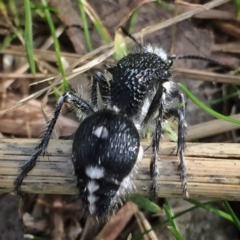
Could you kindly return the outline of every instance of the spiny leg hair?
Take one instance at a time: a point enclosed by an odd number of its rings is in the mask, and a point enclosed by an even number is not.
[[[153,192],[153,199],[156,200],[157,196],[157,180],[160,174],[158,169],[159,151],[159,147],[162,131],[162,127],[163,115],[164,111],[163,104],[165,92],[165,88],[161,87],[160,85],[157,91],[149,108],[148,112],[143,121],[146,125],[147,122],[155,111],[156,110],[158,110],[158,117],[156,118],[156,122],[155,129],[153,133],[153,137],[151,145],[152,145],[152,149],[153,153],[151,160],[150,167],[150,172],[153,183],[152,181],[151,191]]]
[[[108,82],[104,76],[101,72],[97,72],[93,74],[92,82],[91,93],[91,101],[94,106],[97,106],[97,86],[99,87],[100,95],[102,99],[103,103],[105,106],[109,105],[110,101],[110,90]]]
[[[177,118],[178,120],[178,139],[177,146],[178,164],[178,168],[180,172],[181,170],[180,178],[182,181],[182,187],[183,193],[187,199],[188,197],[189,199],[189,195],[187,187],[187,173],[186,169],[184,153],[185,145],[185,131],[186,127],[185,118],[185,103],[184,96],[182,92],[178,90],[175,91],[171,93],[172,99],[177,98],[178,98],[178,100],[179,106],[178,107],[174,109],[170,109],[166,112],[168,117],[173,116]]]
[[[32,170],[36,163],[37,159],[42,152],[43,152],[43,156],[44,156],[55,125],[58,118],[61,112],[62,107],[64,103],[69,103],[73,105],[75,107],[80,110],[87,115],[94,113],[94,111],[90,105],[82,99],[73,93],[71,92],[65,92],[59,99],[56,105],[56,108],[52,120],[50,121],[46,131],[41,141],[37,147],[35,148],[36,152],[37,153],[34,153],[29,161],[21,167],[21,173],[20,173],[15,181],[15,189],[20,196],[21,194],[21,185],[24,178],[28,173],[28,172]]]

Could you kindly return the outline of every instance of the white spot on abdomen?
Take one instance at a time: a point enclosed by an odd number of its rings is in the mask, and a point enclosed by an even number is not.
[[[103,126],[99,126],[101,127],[96,128],[93,133],[96,137],[104,139],[107,139],[109,134],[107,128]]]
[[[113,109],[114,111],[118,113],[119,111],[120,113],[120,109],[115,105],[114,104]]]
[[[96,195],[90,194],[87,199],[88,199],[89,205],[89,210],[90,214],[94,214],[96,210],[96,207],[95,202],[97,201],[98,197],[94,196]]]
[[[92,205],[97,201],[98,197],[94,196],[96,195],[90,194],[88,197],[88,201],[90,205]]]
[[[99,185],[95,182],[97,181],[89,181],[88,186],[87,187],[90,194],[98,190],[99,189]]]
[[[104,169],[101,167],[94,166],[90,166],[86,168],[86,175],[92,179],[98,179],[104,177]]]

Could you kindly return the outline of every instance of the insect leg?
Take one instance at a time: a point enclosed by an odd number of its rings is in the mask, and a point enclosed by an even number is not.
[[[183,93],[178,90],[171,93],[172,98],[178,98],[179,104],[177,108],[175,109],[170,109],[167,111],[167,115],[176,117],[178,120],[178,138],[177,147],[178,163],[178,167],[181,172],[181,176],[183,193],[186,197],[187,198],[189,198],[189,195],[187,187],[187,173],[186,169],[184,153],[185,145],[185,132],[186,128],[185,115],[185,101]]]
[[[97,106],[97,85],[99,88],[100,94],[104,105],[106,106],[107,105],[110,103],[110,91],[109,84],[105,77],[104,76],[101,72],[97,72],[93,74],[92,82],[91,99],[93,105],[96,106]]]
[[[20,196],[21,191],[20,188],[23,180],[27,173],[32,170],[36,163],[38,157],[43,151],[43,155],[44,155],[55,125],[61,111],[62,107],[64,103],[69,103],[75,106],[75,107],[88,115],[94,112],[90,105],[80,98],[73,93],[71,92],[65,92],[59,99],[56,105],[56,107],[53,118],[52,119],[49,123],[46,131],[41,141],[37,147],[35,148],[36,152],[34,153],[29,161],[21,167],[21,172],[16,179],[14,183],[15,183],[15,189]]]
[[[162,129],[162,125],[164,109],[163,107],[165,95],[165,90],[166,89],[161,86],[159,86],[159,88],[153,99],[153,100],[149,108],[148,112],[143,121],[143,124],[147,124],[148,120],[151,119],[152,115],[158,110],[158,115],[156,119],[156,123],[154,132],[153,133],[153,137],[152,142],[151,144],[153,153],[150,165],[150,171],[151,177],[153,181],[151,189],[153,192],[153,198],[156,199],[157,195],[157,180],[159,176],[158,164],[157,163],[159,159],[159,144],[161,139]]]

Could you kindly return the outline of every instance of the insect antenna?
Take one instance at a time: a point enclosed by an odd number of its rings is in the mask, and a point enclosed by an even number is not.
[[[137,39],[132,35],[123,27],[121,26],[120,28],[125,36],[126,36],[133,40],[141,49],[144,48],[140,41]]]
[[[215,60],[209,58],[196,55],[187,55],[177,56],[174,54],[175,55],[171,55],[170,54],[169,59],[175,60],[174,59],[178,60],[179,59],[192,59],[206,61],[210,63],[213,63],[218,65],[222,65],[221,63]],[[137,39],[131,34],[123,27],[121,26],[120,28],[125,36],[126,36],[133,40],[140,48],[144,48],[140,41]]]
[[[184,55],[180,56],[172,55],[168,57],[171,59],[177,59],[175,60],[182,59],[190,59],[201,60],[206,61],[210,63],[213,63],[218,65],[222,65],[221,63],[215,60],[205,57],[194,55]]]

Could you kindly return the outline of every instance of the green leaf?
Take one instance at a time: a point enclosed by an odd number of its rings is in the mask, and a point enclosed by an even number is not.
[[[160,212],[161,209],[158,205],[146,198],[141,196],[138,196],[134,195],[136,196],[131,196],[130,200],[139,206],[151,212],[157,213]]]

